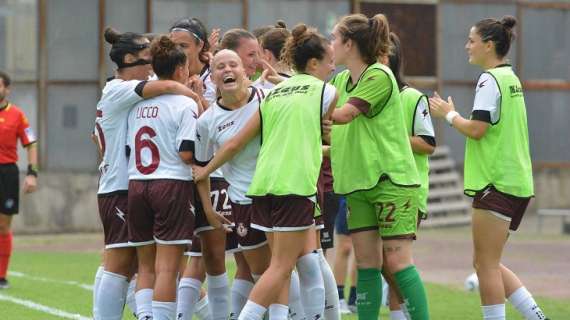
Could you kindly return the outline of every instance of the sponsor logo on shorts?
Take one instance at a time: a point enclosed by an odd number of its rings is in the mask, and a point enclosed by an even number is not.
[[[248,232],[248,228],[242,223],[239,223],[237,227],[237,234],[242,238],[246,236]]]
[[[117,207],[115,207],[116,211],[115,215],[116,214],[123,222],[127,222],[125,220],[125,213]]]
[[[189,204],[189,209],[192,215],[196,215],[195,208],[191,202]]]

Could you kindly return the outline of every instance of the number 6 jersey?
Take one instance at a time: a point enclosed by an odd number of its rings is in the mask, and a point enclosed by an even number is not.
[[[183,162],[179,155],[179,151],[194,151],[195,132],[196,120],[198,116],[198,108],[196,103],[190,98],[180,95],[162,95],[157,97],[139,102],[131,110],[128,121],[128,129],[127,144],[130,151],[128,171],[130,180],[143,180],[170,179],[192,181],[191,167]]]

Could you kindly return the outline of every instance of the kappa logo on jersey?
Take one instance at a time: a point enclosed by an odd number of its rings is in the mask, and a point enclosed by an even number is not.
[[[218,126],[218,132],[220,132],[226,129],[235,124],[235,121],[232,120],[232,121],[222,125]]]
[[[236,230],[238,235],[243,238],[244,237],[246,236],[248,232],[248,228],[242,223],[239,223]]]
[[[123,222],[126,222],[125,217],[125,213],[117,207],[115,207],[116,211],[115,215],[116,214]]]
[[[423,117],[426,118],[427,117],[429,113],[428,113],[427,109],[424,109],[422,112]]]
[[[487,79],[483,81],[478,85],[478,88],[480,88],[484,87],[485,83],[489,80]]]
[[[195,120],[196,119],[198,118],[198,114],[194,111],[192,109],[192,113]]]

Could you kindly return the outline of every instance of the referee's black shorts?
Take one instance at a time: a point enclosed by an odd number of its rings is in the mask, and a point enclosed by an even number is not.
[[[16,164],[0,164],[0,213],[10,215],[17,214],[19,209],[19,172],[18,168]]]

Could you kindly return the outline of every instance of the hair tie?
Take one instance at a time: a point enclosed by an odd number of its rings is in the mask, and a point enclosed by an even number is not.
[[[373,18],[368,18],[368,23],[369,27],[372,27],[373,23],[374,18],[373,20]]]

